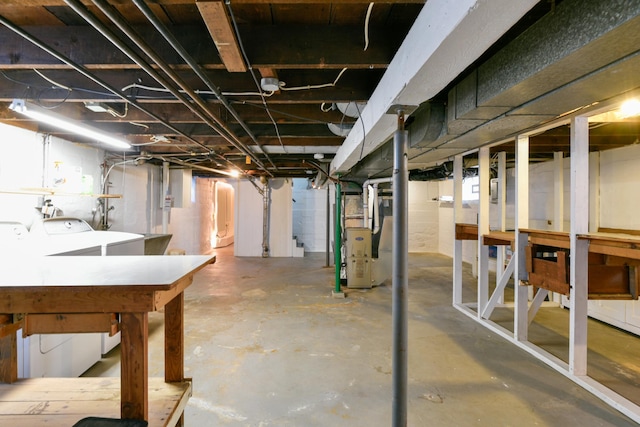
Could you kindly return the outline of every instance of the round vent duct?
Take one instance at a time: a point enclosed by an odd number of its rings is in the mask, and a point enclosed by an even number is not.
[[[338,136],[345,137],[348,135],[353,126],[353,124],[343,124],[327,123],[328,127],[331,132]]]
[[[365,102],[352,102],[345,103],[335,103],[336,107],[345,115],[352,118],[358,118],[363,110],[367,103]]]

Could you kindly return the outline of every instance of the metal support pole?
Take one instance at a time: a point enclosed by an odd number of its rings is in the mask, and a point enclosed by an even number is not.
[[[335,258],[335,288],[334,293],[338,294],[341,293],[340,281],[341,265],[341,185],[339,181],[335,184],[336,190],[336,204],[335,227],[335,240],[334,244],[335,246],[334,250]]]
[[[330,186],[328,183],[326,186],[326,261],[325,266],[326,268],[330,267]]]
[[[393,267],[392,290],[393,341],[392,350],[392,366],[393,398],[392,427],[407,427],[407,404],[408,318],[407,313],[408,297],[408,198],[407,133],[404,129],[404,110],[397,109],[398,126],[394,136],[393,203]]]
[[[270,218],[270,190],[268,180],[265,179],[262,191],[263,203],[263,232],[262,255],[263,258],[268,258],[270,254],[269,247],[269,232],[270,228],[269,224]]]
[[[168,234],[169,213],[171,208],[169,203],[167,199],[169,196],[169,163],[165,161],[162,166],[162,210],[163,214],[162,219],[162,234]],[[107,206],[103,206],[104,209]]]

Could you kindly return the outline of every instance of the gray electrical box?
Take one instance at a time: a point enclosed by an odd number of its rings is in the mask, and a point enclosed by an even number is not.
[[[169,181],[170,193],[173,199],[172,203],[172,207],[179,208],[185,208],[191,206],[191,196],[192,174],[192,169],[171,169],[169,173]]]
[[[372,288],[371,271],[372,264],[371,253],[372,246],[371,241],[371,229],[360,227],[350,227],[346,229],[346,260],[347,286],[350,288]]]

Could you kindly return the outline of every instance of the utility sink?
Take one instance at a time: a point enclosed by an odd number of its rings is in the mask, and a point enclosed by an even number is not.
[[[144,255],[163,255],[165,252],[170,241],[172,237],[172,234],[159,234],[143,233],[144,237]]]

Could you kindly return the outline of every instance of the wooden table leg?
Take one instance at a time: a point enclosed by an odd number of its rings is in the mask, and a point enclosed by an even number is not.
[[[184,294],[180,293],[175,298],[165,305],[165,382],[178,382],[184,380]]]
[[[121,313],[121,418],[148,420],[148,313]]]
[[[0,338],[0,382],[7,383],[12,383],[17,381],[17,340],[15,332],[1,337]]]
[[[17,338],[16,333],[22,326],[21,322],[13,323],[13,316],[9,314],[0,314],[0,382],[7,383],[12,383],[18,380],[17,353]]]

